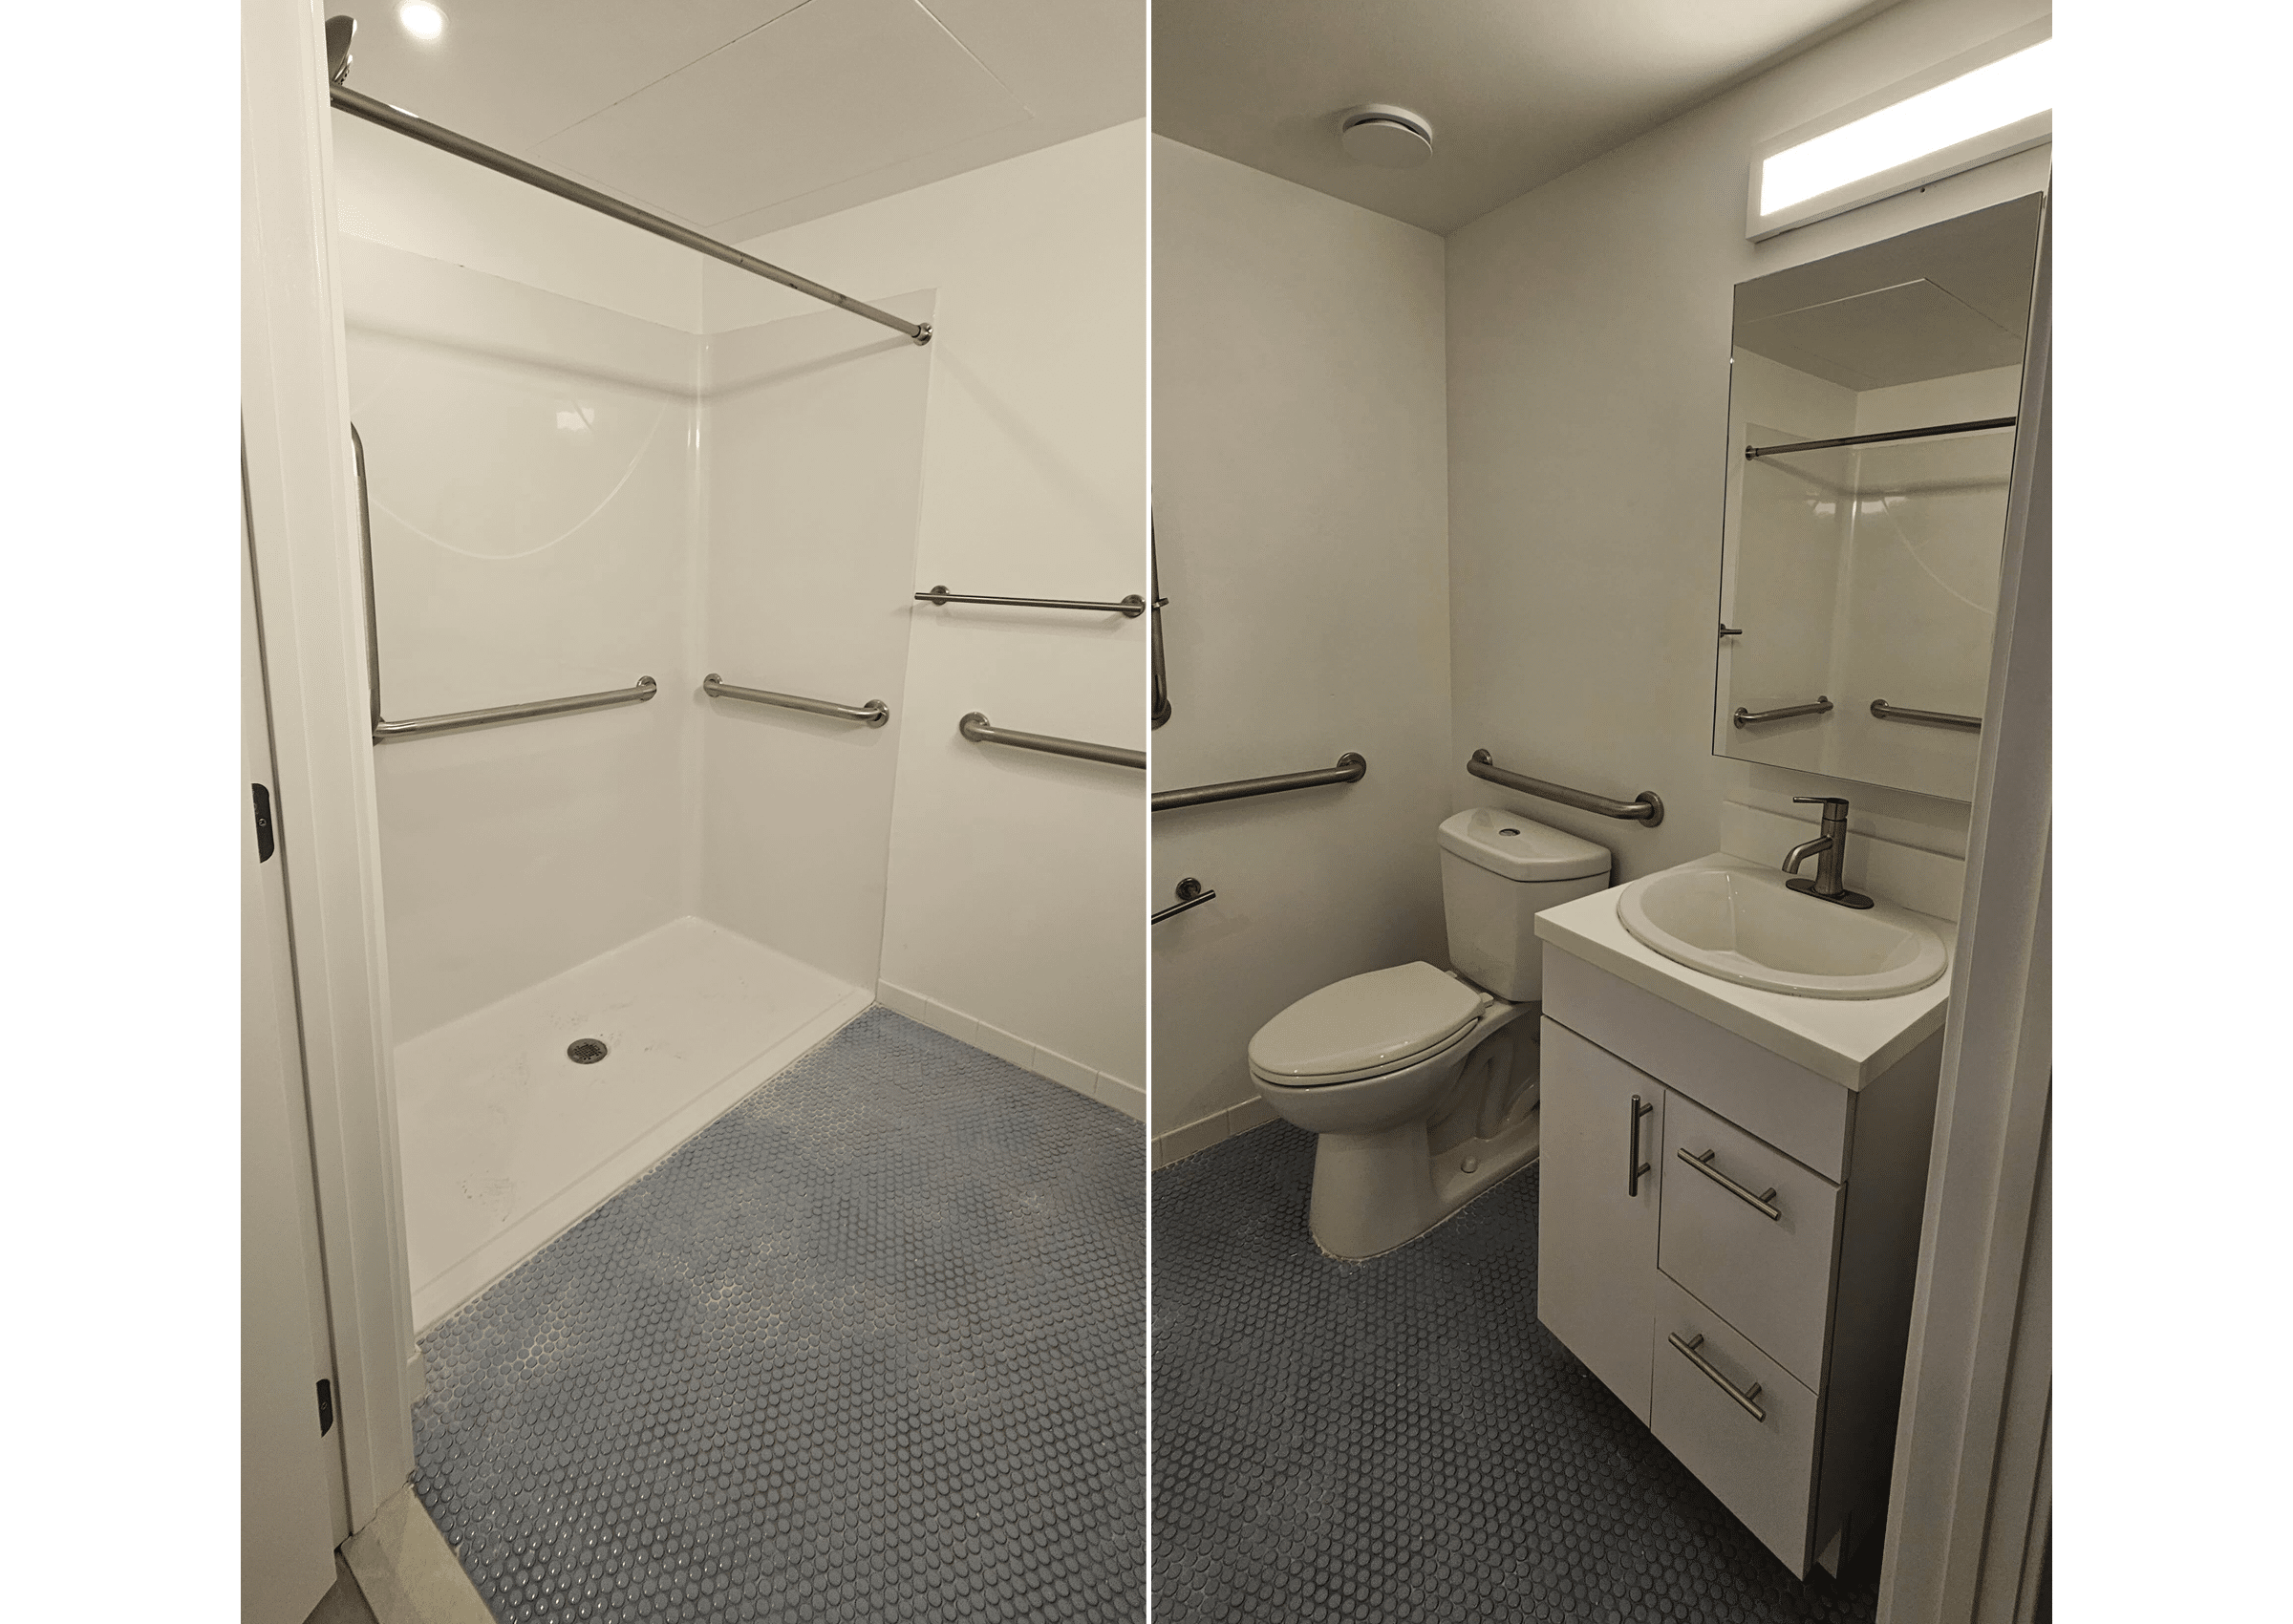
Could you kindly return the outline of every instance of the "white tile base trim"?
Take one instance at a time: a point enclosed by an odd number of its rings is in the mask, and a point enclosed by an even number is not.
[[[1146,1094],[1139,1084],[1095,1069],[911,991],[888,982],[878,982],[877,1000],[897,1013],[1109,1106],[1143,1123],[1146,1114]]]
[[[1215,1112],[1152,1140],[1151,1169],[1158,1169],[1204,1150],[1229,1137],[1234,1136],[1275,1120],[1276,1113],[1261,1099],[1254,1097],[1245,1101]]]

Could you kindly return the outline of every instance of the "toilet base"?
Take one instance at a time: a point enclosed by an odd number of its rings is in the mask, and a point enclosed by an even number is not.
[[[1428,1147],[1428,1124],[1421,1120],[1369,1134],[1320,1133],[1318,1138],[1308,1222],[1316,1245],[1328,1256],[1352,1262],[1388,1252],[1426,1232],[1493,1185],[1538,1156],[1540,1114],[1532,1100],[1525,1105],[1489,1136],[1457,1142],[1435,1156]]]

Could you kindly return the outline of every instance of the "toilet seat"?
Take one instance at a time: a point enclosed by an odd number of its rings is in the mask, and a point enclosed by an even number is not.
[[[1248,1059],[1253,1074],[1272,1085],[1308,1087],[1360,1080],[1418,1063],[1465,1037],[1495,997],[1421,960],[1346,978],[1320,989],[1293,1003],[1261,1027],[1249,1045]]]

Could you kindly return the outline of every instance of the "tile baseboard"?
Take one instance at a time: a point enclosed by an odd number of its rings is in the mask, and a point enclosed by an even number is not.
[[[1193,1155],[1216,1143],[1275,1120],[1277,1114],[1261,1099],[1254,1098],[1221,1109],[1152,1140],[1150,1167],[1156,1170]]]
[[[1144,1124],[1146,1114],[1146,1089],[1132,1081],[1094,1068],[914,992],[882,980],[876,988],[877,1000],[896,1013],[1085,1096]]]

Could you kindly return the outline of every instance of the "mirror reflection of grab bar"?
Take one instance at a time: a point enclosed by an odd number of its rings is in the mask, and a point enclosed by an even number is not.
[[[1982,727],[1981,716],[1933,712],[1891,705],[1883,699],[1875,699],[1870,706],[1871,715],[1880,719],[1904,720],[1977,732]]]
[[[873,698],[858,708],[835,702],[726,684],[714,672],[704,678],[700,691],[709,696],[730,698],[860,722],[871,727],[882,727],[889,721],[890,713],[883,700]]]
[[[1815,702],[1760,712],[1752,712],[1739,706],[1733,714],[1734,725],[1740,729],[1748,724],[1756,724],[1811,715],[1829,713],[1835,707],[1826,696],[1820,694]]]
[[[1529,777],[1495,766],[1488,751],[1476,750],[1467,763],[1468,774],[1523,793],[1615,819],[1639,821],[1648,828],[1661,823],[1664,810],[1661,797],[1652,791],[1643,791],[1631,801],[1618,801]]]
[[[1217,892],[1204,888],[1199,880],[1189,876],[1181,880],[1175,888],[1176,904],[1150,915],[1150,923],[1159,923],[1215,899]]]
[[[1146,753],[1142,751],[993,727],[984,714],[972,711],[959,719],[958,730],[963,737],[976,743],[991,743],[1144,770],[1146,766]]]
[[[1355,752],[1342,754],[1334,767],[1155,792],[1151,797],[1151,810],[1160,811],[1328,784],[1359,781],[1366,775],[1366,759]]]
[[[953,594],[944,585],[935,585],[931,591],[914,593],[913,598],[942,606],[952,603],[1036,607],[1119,613],[1133,620],[1147,609],[1146,600],[1137,594],[1130,594],[1116,602],[1056,600],[1023,597]]]

